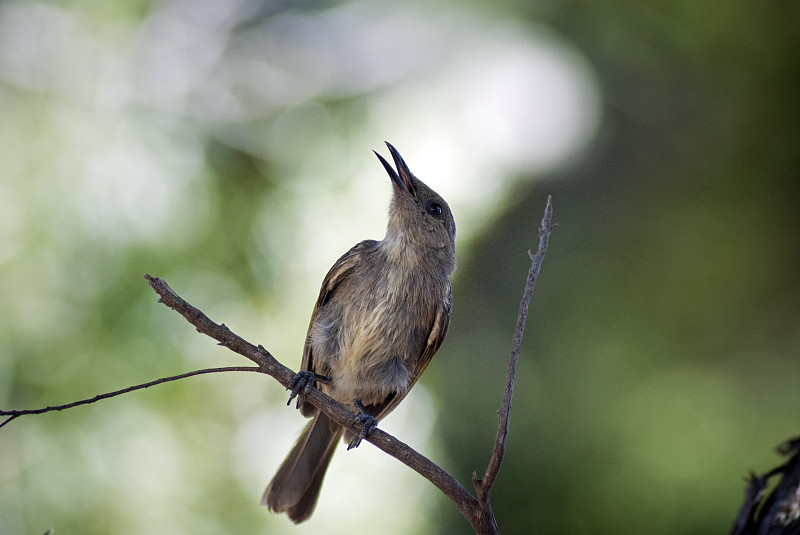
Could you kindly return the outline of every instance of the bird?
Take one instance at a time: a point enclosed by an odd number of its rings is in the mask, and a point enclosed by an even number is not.
[[[302,414],[311,419],[264,492],[262,501],[272,512],[285,513],[294,524],[307,520],[315,510],[325,473],[341,436],[352,448],[402,401],[420,377],[443,342],[449,326],[452,304],[451,280],[456,268],[455,242],[456,226],[450,207],[444,199],[415,176],[395,147],[385,141],[395,165],[394,169],[378,152],[373,151],[389,175],[393,192],[388,212],[387,230],[383,240],[365,240],[354,246],[336,261],[323,279],[319,295],[312,313],[304,346],[301,370],[294,378],[293,396],[299,392],[298,405]],[[364,418],[364,429],[360,436],[345,431],[314,406],[302,400],[302,391],[313,385]]]

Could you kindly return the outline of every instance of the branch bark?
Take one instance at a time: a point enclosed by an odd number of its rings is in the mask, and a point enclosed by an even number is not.
[[[790,458],[786,463],[760,476],[751,474],[746,491],[744,501],[731,533],[733,535],[800,535],[800,436],[787,441],[778,447],[778,452]],[[768,480],[781,473],[780,479],[771,493],[767,495]]]
[[[507,379],[501,408],[498,412],[499,421],[497,435],[492,454],[483,478],[478,479],[477,474],[473,472],[473,482],[481,509],[484,515],[493,517],[489,500],[489,493],[497,477],[504,458],[509,430],[511,407],[517,367],[521,350],[521,345],[527,318],[528,310],[542,262],[547,251],[550,232],[556,227],[552,222],[552,197],[549,195],[539,231],[539,245],[536,255],[528,253],[532,261],[519,309],[507,372]]]
[[[453,476],[406,444],[379,428],[368,435],[366,440],[411,468],[431,482],[451,500],[478,534],[498,534],[499,530],[489,500],[489,493],[497,477],[504,457],[509,429],[510,412],[517,365],[530,302],[543,259],[546,254],[550,232],[556,227],[552,224],[552,199],[549,195],[539,231],[539,246],[536,255],[529,254],[532,264],[528,274],[516,325],[502,406],[499,412],[499,424],[497,438],[484,476],[481,480],[473,473],[473,483],[477,494],[477,498],[465,489]],[[216,324],[203,313],[182,299],[161,279],[145,275],[151,286],[160,296],[159,301],[179,313],[200,332],[217,340],[220,344],[252,360],[265,373],[273,377],[288,389],[295,374],[280,363],[262,346],[256,346],[235,334],[223,324]],[[353,412],[317,389],[312,389],[304,395],[304,399],[323,411],[338,424],[358,434],[362,425]]]
[[[536,255],[530,255],[532,262],[519,311],[508,369],[506,386],[499,418],[498,434],[486,472],[481,480],[473,473],[473,481],[477,494],[477,499],[450,474],[403,442],[377,427],[364,439],[425,477],[450,499],[478,534],[500,534],[489,500],[489,493],[498,475],[505,452],[515,375],[528,308],[542,261],[546,252],[549,235],[553,228],[551,200],[549,196],[539,232],[539,247]],[[136,390],[200,374],[227,371],[254,371],[270,375],[288,390],[295,373],[279,362],[262,345],[255,345],[234,333],[224,324],[217,324],[201,311],[183,299],[162,279],[146,275],[144,277],[159,296],[159,302],[178,312],[199,332],[213,338],[221,345],[251,360],[258,367],[237,367],[204,369],[164,378],[67,404],[39,409],[0,411],[0,416],[9,416],[0,427],[20,416],[63,410],[120,395]],[[324,412],[339,425],[359,435],[362,428],[361,420],[349,409],[315,388],[303,393],[303,398]]]
[[[226,325],[215,323],[202,312],[184,300],[162,279],[145,274],[145,278],[156,293],[160,296],[159,301],[179,313],[200,332],[216,340],[223,346],[251,360],[259,366],[260,371],[271,376],[288,389],[295,373],[280,363],[263,347],[254,345],[234,333]],[[432,483],[450,499],[478,533],[498,533],[483,528],[480,516],[475,513],[478,509],[477,500],[450,474],[406,444],[381,429],[377,428],[364,439],[413,469]],[[360,433],[362,424],[352,411],[319,390],[313,388],[303,394],[304,401],[308,401],[328,415],[333,421],[356,434]]]

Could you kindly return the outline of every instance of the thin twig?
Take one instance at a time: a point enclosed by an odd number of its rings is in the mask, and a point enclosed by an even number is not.
[[[527,279],[519,310],[507,372],[507,380],[501,408],[498,412],[499,421],[497,435],[492,454],[485,473],[482,479],[477,479],[477,474],[473,472],[473,481],[481,507],[486,513],[490,513],[489,494],[498,474],[504,458],[509,430],[510,416],[517,364],[519,359],[524,330],[526,324],[529,306],[543,259],[547,251],[548,241],[550,233],[555,227],[552,223],[552,198],[548,196],[546,207],[539,231],[539,245],[536,255],[529,253],[532,263]]]
[[[219,367],[192,371],[178,375],[163,378],[111,392],[97,395],[91,398],[86,399],[66,404],[36,409],[12,410],[0,410],[0,416],[10,416],[0,424],[0,428],[20,416],[32,414],[41,414],[54,411],[60,411],[114,397],[134,391],[147,388],[164,383],[178,380],[197,375],[213,373],[240,371],[260,371],[259,367]]]

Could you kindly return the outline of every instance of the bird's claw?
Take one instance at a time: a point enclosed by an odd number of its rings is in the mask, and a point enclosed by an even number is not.
[[[348,450],[358,447],[363,439],[367,437],[377,428],[378,420],[369,414],[367,412],[360,399],[356,398],[354,402],[355,407],[359,410],[359,414],[356,415],[356,419],[362,426],[361,432],[352,438],[347,447]]]
[[[291,390],[290,396],[287,402],[287,406],[290,405],[293,399],[298,398],[297,405],[298,409],[301,404],[303,395],[308,394],[313,387],[315,382],[317,383],[326,384],[330,383],[330,379],[326,376],[317,374],[312,371],[305,370],[296,373],[290,382],[287,390]]]

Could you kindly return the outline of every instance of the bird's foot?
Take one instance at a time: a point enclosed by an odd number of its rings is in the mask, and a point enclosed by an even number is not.
[[[370,435],[377,427],[379,421],[369,414],[367,412],[364,406],[359,398],[355,398],[354,403],[355,407],[360,411],[355,417],[362,426],[361,432],[356,436],[353,437],[348,445],[348,450],[358,447],[363,439]]]
[[[291,380],[287,390],[291,390],[290,396],[287,402],[287,405],[291,404],[293,399],[298,398],[297,406],[299,409],[303,395],[309,393],[315,382],[326,384],[330,382],[330,379],[324,376],[316,374],[311,371],[299,371]]]

